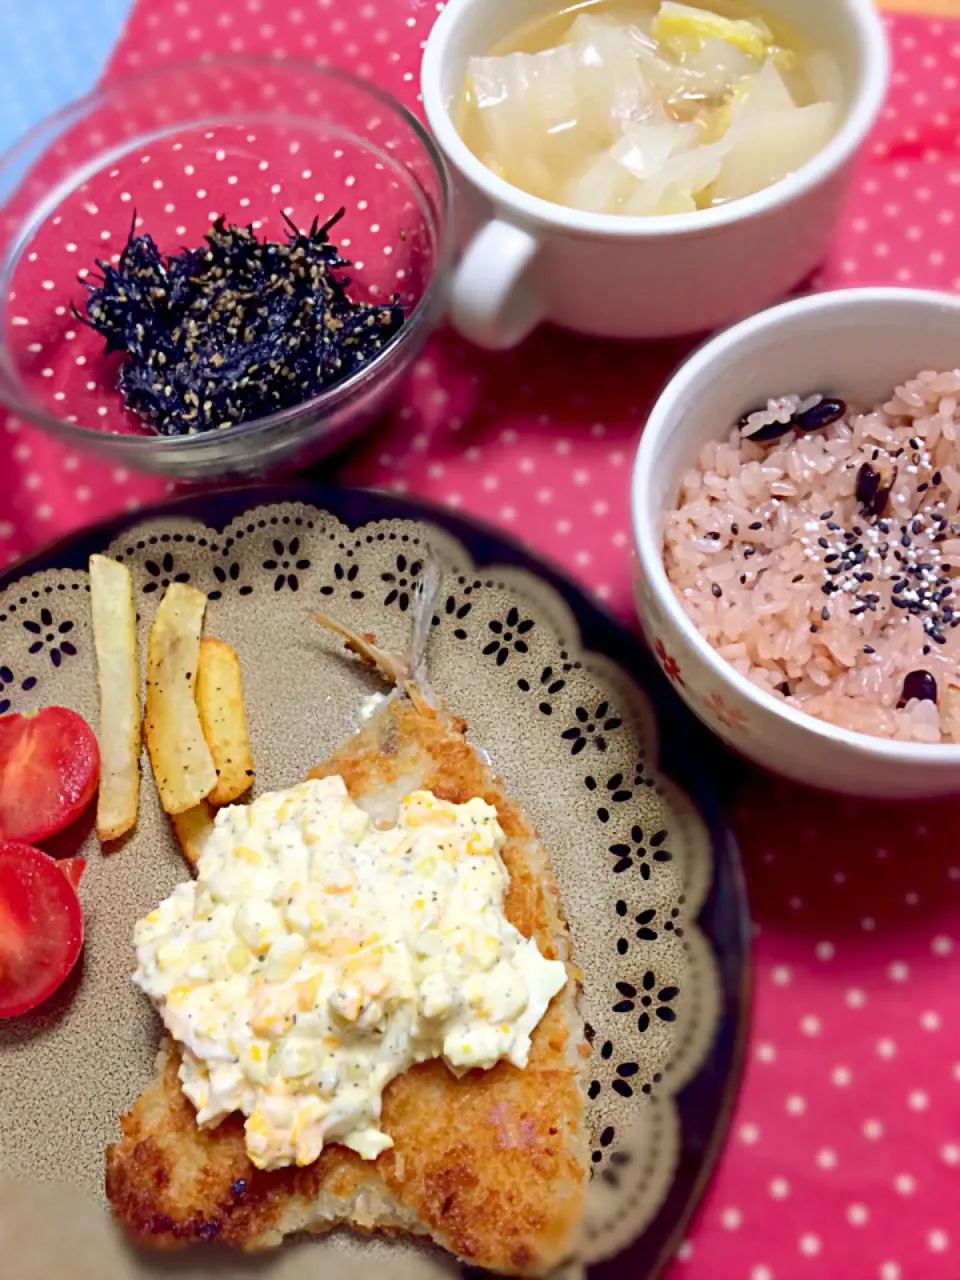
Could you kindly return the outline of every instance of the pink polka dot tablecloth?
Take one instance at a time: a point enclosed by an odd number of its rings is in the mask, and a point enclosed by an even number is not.
[[[866,805],[818,796],[748,772],[729,803],[743,851],[755,930],[755,1010],[745,1079],[729,1142],[716,1177],[672,1265],[671,1280],[787,1280],[839,1276],[846,1280],[958,1280],[960,1266],[960,800],[921,807]],[[336,470],[339,479],[421,496],[483,517],[531,543],[569,570],[626,620],[632,617],[628,479],[633,449],[653,395],[686,350],[685,344],[615,346],[541,333],[510,355],[484,356],[443,332],[427,346],[394,413]],[[888,20],[896,67],[888,106],[861,163],[835,247],[812,287],[897,283],[960,290],[960,24],[907,17]],[[416,108],[419,54],[439,5],[418,0],[141,0],[112,62],[111,76],[209,51],[327,58],[353,68]],[[70,452],[9,415],[0,422],[0,567],[82,524],[162,498],[168,485]],[[198,197],[185,186],[177,200]]]

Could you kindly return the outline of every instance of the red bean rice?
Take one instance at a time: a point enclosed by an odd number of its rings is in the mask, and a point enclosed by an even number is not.
[[[960,743],[960,594],[960,420],[960,369],[941,373],[925,372],[898,388],[888,402],[863,413],[851,412],[821,430],[803,432],[791,427],[778,439],[762,444],[748,438],[750,432],[774,433],[813,403],[810,398],[783,397],[744,419],[723,440],[706,445],[682,480],[675,510],[668,515],[664,536],[664,564],[681,604],[701,633],[737,671],[794,707],[835,724],[873,735],[910,741]],[[903,689],[907,675],[925,671],[936,684],[915,678]],[[915,689],[935,690],[936,698],[907,696]]]

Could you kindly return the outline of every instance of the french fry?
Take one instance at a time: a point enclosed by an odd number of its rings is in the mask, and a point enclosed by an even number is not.
[[[194,807],[207,797],[217,784],[216,768],[204,738],[195,697],[202,627],[207,600],[203,593],[185,584],[172,582],[158,608],[148,640],[145,730],[148,749],[156,783],[163,808],[171,815],[179,814]]]
[[[214,827],[214,813],[208,801],[203,799],[199,804],[180,813],[171,816],[171,821],[183,854],[192,867],[196,866],[207,839]]]
[[[217,771],[217,783],[208,798],[215,808],[233,803],[252,786],[254,771],[243,696],[241,670],[238,654],[228,645],[218,639],[204,638],[200,647],[196,699],[203,733]]]
[[[89,562],[90,587],[95,650],[97,660],[100,708],[99,740],[101,768],[96,824],[97,835],[101,843],[116,840],[132,828],[137,820],[140,779],[139,762],[141,743],[140,688],[136,615],[132,576],[125,566],[107,556],[93,555]]]

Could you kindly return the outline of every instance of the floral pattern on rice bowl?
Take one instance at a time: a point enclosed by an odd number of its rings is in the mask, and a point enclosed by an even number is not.
[[[737,672],[788,705],[846,729],[903,741],[960,743],[960,449],[960,370],[923,373],[895,389],[888,401],[864,410],[818,395],[783,395],[743,417],[723,438],[705,445],[681,481],[675,509],[667,514],[663,548],[665,568],[680,604],[700,633]],[[715,692],[704,695],[702,709],[728,731],[743,733],[747,718]],[[680,667],[659,638],[656,653],[668,677],[681,682]]]
[[[726,729],[743,733],[749,732],[748,718],[738,708],[729,706],[721,694],[713,690],[706,699],[706,708]]]
[[[655,652],[665,674],[672,683],[683,686],[685,682],[682,676],[679,664],[673,656],[669,654],[662,640],[657,640],[655,646]]]

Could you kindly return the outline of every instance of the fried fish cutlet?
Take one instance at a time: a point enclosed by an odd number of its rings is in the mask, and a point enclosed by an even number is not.
[[[504,915],[525,936],[535,938],[544,957],[565,960],[570,978],[533,1033],[529,1064],[523,1071],[503,1061],[489,1071],[475,1070],[457,1079],[440,1060],[421,1063],[392,1081],[384,1092],[381,1124],[395,1145],[372,1162],[339,1145],[327,1146],[312,1166],[265,1171],[254,1168],[245,1151],[243,1117],[235,1114],[214,1129],[201,1130],[178,1082],[179,1051],[168,1039],[161,1050],[156,1077],[122,1122],[123,1137],[107,1151],[107,1194],[116,1216],[137,1240],[160,1248],[211,1239],[251,1249],[268,1248],[294,1232],[321,1233],[344,1223],[358,1230],[424,1235],[465,1261],[506,1274],[541,1275],[568,1257],[576,1248],[589,1167],[582,1084],[585,1047],[577,1004],[578,985],[556,887],[537,833],[466,740],[464,723],[431,706],[413,685],[386,703],[368,725],[313,771],[311,777],[342,775],[351,796],[377,820],[394,821],[400,800],[413,789],[425,789],[458,804],[478,795],[495,807],[507,841],[501,854],[510,876]],[[403,670],[391,670],[391,678],[405,684]]]

